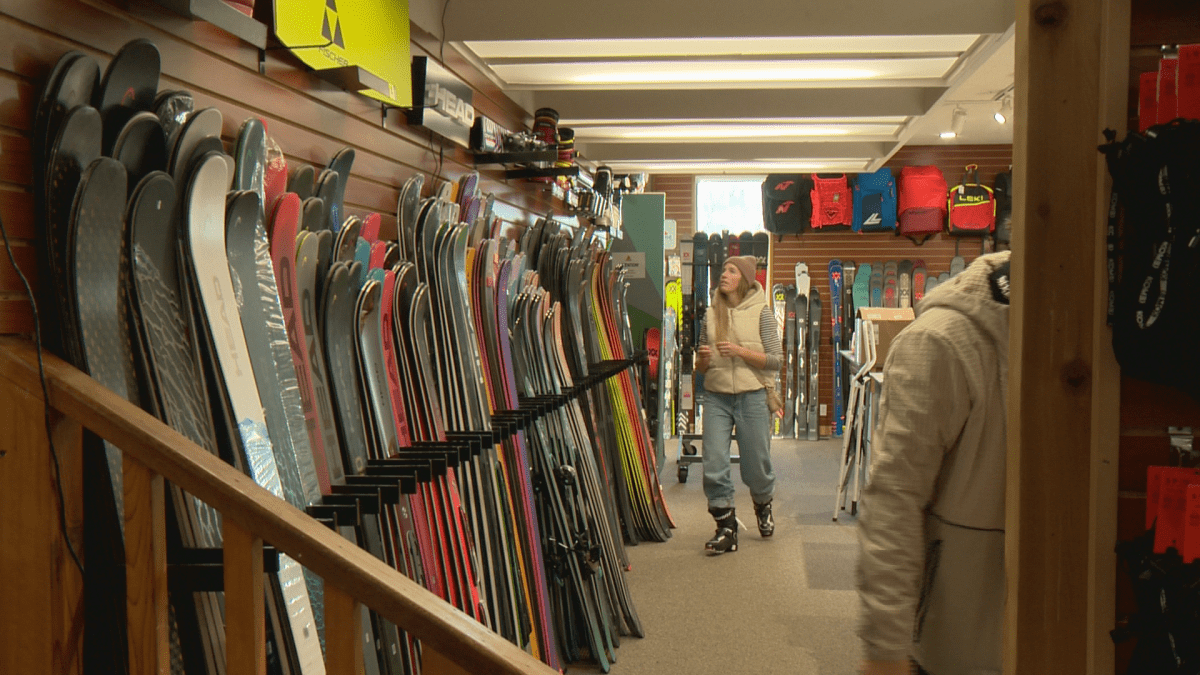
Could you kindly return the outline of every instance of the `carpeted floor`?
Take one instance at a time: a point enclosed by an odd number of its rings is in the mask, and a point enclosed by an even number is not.
[[[687,483],[677,483],[675,449],[669,449],[662,475],[668,506],[678,528],[666,543],[644,543],[628,549],[632,568],[627,577],[647,636],[642,639],[623,637],[612,671],[613,675],[671,673],[730,675],[740,673],[806,675],[855,675],[861,652],[855,632],[858,604],[854,586],[857,550],[855,519],[846,510],[832,522],[841,440],[813,442],[774,439],[772,449],[777,479],[775,503],[776,535],[767,541],[758,536],[751,501],[745,486],[738,482],[737,511],[743,523],[737,552],[711,557],[703,553],[703,544],[715,531],[703,496],[701,464],[691,464]],[[572,666],[572,672],[600,672],[595,668]]]

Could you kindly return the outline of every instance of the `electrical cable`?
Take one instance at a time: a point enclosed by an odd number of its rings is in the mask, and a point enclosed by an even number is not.
[[[36,300],[28,279],[17,264],[4,222],[0,218],[0,231],[10,263],[23,284],[33,312],[35,339],[40,381],[44,399],[44,423],[51,456],[54,464],[59,512],[59,522],[61,533],[71,556],[81,575],[84,575],[84,566],[68,534],[65,516],[65,501],[60,460],[53,439],[53,427],[50,415],[49,392],[45,372],[40,318]]]
[[[446,16],[450,0],[445,0],[441,16],[441,39],[439,47],[439,60],[443,66],[445,65],[444,52],[444,48],[447,40],[446,35]]]

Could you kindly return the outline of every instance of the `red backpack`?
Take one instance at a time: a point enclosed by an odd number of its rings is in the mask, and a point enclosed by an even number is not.
[[[811,192],[812,210],[811,226],[814,230],[821,229],[850,229],[853,213],[852,195],[846,174],[825,174],[812,174],[814,186]]]
[[[940,169],[936,166],[906,166],[901,169],[899,180],[899,222],[896,234],[908,237],[917,244],[921,244],[944,229],[947,215],[947,183]]]
[[[989,236],[995,229],[996,204],[993,190],[978,181],[978,165],[972,164],[966,167],[961,183],[950,191],[948,202],[950,234],[960,236]]]

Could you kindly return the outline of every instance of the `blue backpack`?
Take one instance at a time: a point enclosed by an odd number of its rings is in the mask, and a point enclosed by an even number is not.
[[[857,232],[895,232],[897,224],[897,195],[896,182],[890,168],[883,168],[875,172],[857,175],[853,189],[853,230]]]

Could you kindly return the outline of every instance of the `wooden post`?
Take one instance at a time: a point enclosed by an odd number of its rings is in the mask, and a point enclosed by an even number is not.
[[[361,622],[362,613],[360,603],[326,579],[325,586],[326,670],[327,675],[361,675],[364,671],[364,646],[360,640],[363,634]]]
[[[0,635],[4,636],[0,654],[0,673],[82,673],[82,639],[84,628],[82,575],[71,557],[60,527],[56,474],[46,435],[41,394],[32,395],[5,377],[0,377],[0,580]],[[82,524],[81,427],[76,423],[56,415],[53,430],[61,474],[67,531],[78,553],[82,555]]]
[[[1103,253],[1107,207],[1104,164],[1097,150],[1105,127],[1122,128],[1127,64],[1118,55],[1128,54],[1129,0],[1020,0],[1016,15],[1016,101],[1014,159],[1014,218],[1009,398],[1009,463],[1008,476],[1006,673],[1112,673],[1112,649],[1106,634],[1114,622],[1114,568],[1118,387],[1105,318],[1106,273]]]
[[[168,597],[166,571],[166,541],[164,487],[164,479],[127,454],[123,458],[123,474],[126,548],[127,612],[129,651],[129,671],[131,675],[170,675],[170,664],[168,641]]]
[[[468,671],[452,661],[438,651],[425,646],[422,650],[422,675],[469,675]]]
[[[266,631],[264,598],[263,541],[227,518],[222,519],[225,607],[226,657],[228,675],[266,675]]]
[[[1088,594],[1091,600],[1087,617],[1089,642],[1087,672],[1091,675],[1113,675],[1115,668],[1115,647],[1109,632],[1115,627],[1116,610],[1117,560],[1115,548],[1118,519],[1118,477],[1120,446],[1120,370],[1113,351],[1111,330],[1107,325],[1107,239],[1097,231],[1093,240],[1095,294],[1093,298],[1093,365],[1091,490],[1090,521]],[[1131,6],[1129,0],[1111,0],[1102,6],[1100,57],[1097,64],[1099,71],[1099,127],[1114,129],[1123,139],[1126,129],[1127,115]],[[1111,181],[1103,167],[1095,178],[1095,205],[1102,222],[1108,211]]]

